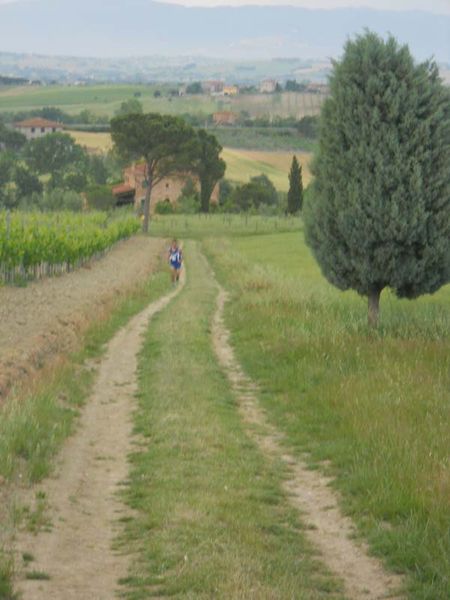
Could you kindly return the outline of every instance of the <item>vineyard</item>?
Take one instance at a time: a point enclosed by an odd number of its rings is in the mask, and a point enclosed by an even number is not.
[[[105,213],[97,212],[86,214],[77,214],[66,212],[50,213],[52,214],[23,212],[11,213],[0,210],[0,282],[9,283],[17,280],[32,279],[55,275],[70,271],[84,264],[90,259],[98,257],[118,241],[136,233],[140,227],[138,220],[130,214],[111,217]]]

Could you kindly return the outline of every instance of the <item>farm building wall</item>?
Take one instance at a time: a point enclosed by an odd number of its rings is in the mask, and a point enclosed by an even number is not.
[[[151,212],[154,212],[157,203],[168,201],[172,204],[175,204],[181,195],[184,187],[190,178],[199,192],[200,187],[198,178],[194,175],[188,173],[186,174],[175,175],[163,179],[153,186],[151,197]],[[130,167],[124,170],[124,182],[135,189],[135,206],[138,211],[141,208],[146,192],[144,181],[144,173],[145,165],[141,163]],[[219,187],[217,183],[210,198],[212,203],[218,203],[219,193]]]

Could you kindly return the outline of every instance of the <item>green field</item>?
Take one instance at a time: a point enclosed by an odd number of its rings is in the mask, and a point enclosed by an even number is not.
[[[258,384],[258,399],[289,452],[333,479],[332,486],[341,493],[341,509],[357,523],[358,533],[390,571],[404,575],[408,600],[446,600],[450,595],[450,462],[449,396],[450,384],[450,286],[414,301],[398,300],[387,290],[382,295],[380,329],[367,328],[367,300],[350,291],[342,293],[326,282],[304,242],[301,219],[219,215],[211,216],[160,216],[151,222],[151,236],[182,238],[188,275],[187,287],[151,324],[140,356],[139,387],[135,416],[136,448],[130,458],[130,474],[122,493],[133,514],[122,521],[118,542],[122,551],[132,556],[129,576],[122,581],[124,597],[136,600],[156,596],[177,598],[343,599],[341,582],[332,576],[304,535],[308,525],[291,507],[281,484],[286,473],[276,460],[271,462],[248,435],[238,414],[236,400],[211,348],[211,322],[217,295],[215,276],[229,293],[225,319],[235,351],[247,374]],[[84,357],[100,354],[100,346],[118,325],[147,301],[168,289],[169,275],[160,271],[106,331],[99,325],[74,365],[30,396],[7,404],[0,430],[0,474],[9,480],[21,473],[27,481],[39,481],[52,470],[52,458],[70,429],[91,384],[88,374],[75,382],[73,374]],[[0,557],[0,591],[9,589],[11,566]],[[67,394],[69,411],[55,403],[61,392]]]
[[[448,527],[450,512],[449,416],[450,364],[450,286],[415,301],[398,300],[386,291],[382,297],[381,329],[375,333],[367,328],[367,301],[352,292],[341,293],[325,281],[304,243],[302,232],[297,232],[206,241],[207,251],[223,282],[232,293],[227,316],[233,335],[233,342],[247,371],[262,386],[261,400],[271,419],[288,437],[290,445],[300,454],[308,453],[312,465],[331,474],[343,495],[343,509],[357,521],[362,536],[368,539],[374,552],[384,558],[392,569],[407,576],[411,599],[444,599],[450,596],[450,544]]]
[[[292,116],[298,118],[319,113],[323,98],[319,95],[298,93],[243,95],[232,98],[213,98],[206,95],[167,98],[168,85],[145,85],[107,84],[89,86],[52,86],[0,88],[0,112],[16,112],[22,110],[30,110],[49,106],[58,107],[70,114],[76,114],[86,109],[97,115],[112,117],[123,101],[130,99],[138,95],[138,99],[142,102],[144,110],[170,114],[198,114],[206,116],[216,111],[229,110],[238,113],[245,110],[253,116]],[[155,90],[163,90],[163,95],[158,98],[153,97]],[[172,88],[177,89],[176,84]]]
[[[294,152],[277,152],[255,151],[225,148],[222,155],[227,165],[226,178],[240,183],[247,182],[250,178],[263,174],[267,175],[278,190],[287,192],[289,188],[289,181],[288,177]],[[311,174],[309,168],[311,157],[311,153],[301,152],[296,153],[302,168],[303,185],[306,187],[311,182]]]

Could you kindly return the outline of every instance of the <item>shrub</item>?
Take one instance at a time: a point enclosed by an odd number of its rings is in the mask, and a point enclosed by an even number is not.
[[[168,214],[173,214],[174,212],[174,208],[170,201],[165,200],[167,201],[160,201],[156,204],[155,209],[155,213],[163,215]]]
[[[94,185],[87,189],[86,196],[89,208],[97,210],[110,210],[116,206],[116,200],[109,185]]]

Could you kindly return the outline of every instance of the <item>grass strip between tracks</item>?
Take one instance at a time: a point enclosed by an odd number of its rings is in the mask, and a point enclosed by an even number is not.
[[[218,290],[205,261],[191,241],[185,249],[188,267],[187,284],[181,295],[151,322],[140,359],[138,407],[135,416],[136,450],[131,457],[131,474],[124,493],[133,515],[125,519],[123,531],[119,541],[122,550],[134,555],[129,577],[123,582],[123,597],[134,600],[155,597],[237,599],[341,598],[338,588],[305,540],[299,518],[281,491],[280,479],[283,475],[281,466],[268,463],[245,433],[227,380],[218,365],[212,347],[210,326]]]

